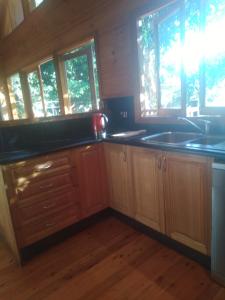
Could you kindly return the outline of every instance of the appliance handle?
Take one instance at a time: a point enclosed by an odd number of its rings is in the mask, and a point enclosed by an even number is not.
[[[104,119],[107,124],[108,122],[108,117],[104,114],[102,114],[102,116]]]

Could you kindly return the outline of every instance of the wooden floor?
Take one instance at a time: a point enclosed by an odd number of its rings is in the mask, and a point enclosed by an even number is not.
[[[160,299],[165,300],[179,299],[192,300],[192,299],[205,300],[213,299],[218,300],[225,300],[225,290],[211,280],[210,275],[206,270],[196,263],[140,233],[130,227],[111,217],[81,232],[34,258],[22,268],[18,267],[13,261],[10,255],[2,244],[0,244],[0,300],[37,299],[65,300],[76,299],[90,300],[91,299],[118,300],[122,299],[131,300],[135,299],[142,300]]]

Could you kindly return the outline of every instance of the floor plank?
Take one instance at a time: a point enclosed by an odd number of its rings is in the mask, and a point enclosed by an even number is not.
[[[211,280],[209,272],[196,263],[167,247],[124,224],[115,218],[110,217],[64,241],[32,259],[22,269],[16,265],[2,242],[0,240],[0,300],[40,300],[44,299],[53,300],[65,299],[82,300],[129,300],[144,299],[169,300],[225,300],[225,289]]]

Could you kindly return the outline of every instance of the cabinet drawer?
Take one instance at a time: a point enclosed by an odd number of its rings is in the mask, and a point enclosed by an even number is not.
[[[23,202],[19,202],[14,209],[14,214],[16,222],[15,223],[15,227],[19,228],[20,227],[33,221],[33,220],[37,220],[41,219],[45,216],[57,213],[66,208],[73,207],[78,201],[78,191],[75,189],[71,189],[71,191],[63,190],[59,192],[55,193],[46,193],[42,196],[38,196],[25,199],[28,200]]]
[[[59,172],[63,173],[61,172],[71,169],[70,152],[63,152],[61,153],[53,154],[40,157],[36,159],[29,160],[15,164],[12,165],[11,168],[13,172],[13,176],[15,181],[21,180],[24,179],[30,180],[40,178],[40,179],[50,175],[51,174],[53,175]]]
[[[28,181],[26,180],[17,185],[16,190],[19,199],[23,199],[31,196],[43,193],[50,191],[56,190],[65,186],[70,186],[70,188],[73,184],[72,176],[71,173],[66,173],[64,174],[52,177],[48,177],[44,180],[38,180]]]
[[[75,204],[71,206],[54,214],[40,218],[40,219],[29,223],[29,225],[26,225],[17,230],[17,235],[18,243],[20,248],[27,246],[48,236],[78,221],[80,217],[80,211],[78,206],[79,205]]]

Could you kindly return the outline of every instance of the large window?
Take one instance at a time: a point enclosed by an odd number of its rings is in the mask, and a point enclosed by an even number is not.
[[[83,46],[65,54],[63,56],[64,65],[66,81],[66,86],[68,97],[68,104],[66,108],[66,113],[68,114],[89,112],[89,111],[97,109],[99,105],[99,91],[97,69],[94,41],[92,40]]]
[[[59,54],[55,54],[54,58],[50,58],[46,59],[41,62],[26,67],[19,72],[9,77],[7,80],[8,90],[4,85],[3,77],[0,83],[0,120],[12,120],[26,119],[30,120],[36,118],[57,117],[63,115],[88,113],[98,109],[100,100],[97,65],[94,39],[91,39],[81,46],[69,51],[64,51]]]
[[[8,82],[9,95],[12,113],[13,118],[14,120],[23,119],[27,118],[24,101],[23,93],[22,89],[20,76],[19,73],[17,73],[8,78],[7,82]]]
[[[225,112],[225,42],[221,35],[222,28],[225,28],[225,0],[187,0],[185,1],[176,1],[162,8],[155,12],[146,14],[138,18],[137,23],[137,34],[139,69],[139,87],[140,113],[142,117],[177,115],[185,115],[189,117],[196,116],[200,116],[204,114],[221,114]]]
[[[46,62],[39,65],[35,69],[28,73],[28,82],[33,113],[34,117],[45,117],[56,116],[60,115],[60,104],[58,94],[55,68],[53,60],[50,60]]]

